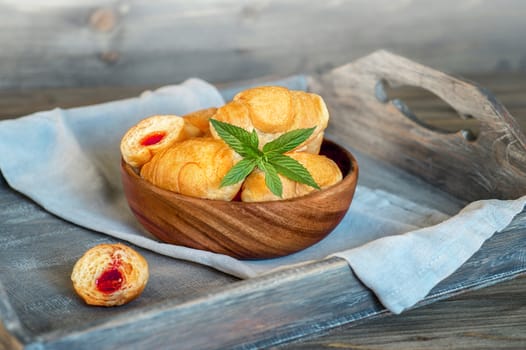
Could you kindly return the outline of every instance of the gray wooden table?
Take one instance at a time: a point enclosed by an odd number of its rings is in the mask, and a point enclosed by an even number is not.
[[[396,316],[383,312],[371,296],[362,292],[362,301],[373,305],[375,317],[346,317],[352,306],[346,299],[333,300],[331,295],[316,295],[316,291],[299,292],[298,288],[305,288],[305,279],[295,280],[294,274],[281,274],[278,280],[258,280],[255,285],[251,282],[240,282],[231,277],[191,263],[179,262],[147,252],[143,252],[153,267],[151,282],[144,295],[135,302],[122,308],[107,310],[79,307],[80,303],[73,295],[67,277],[72,263],[88,246],[113,239],[71,225],[43,211],[36,205],[8,188],[3,180],[0,187],[0,215],[1,277],[7,291],[0,291],[0,300],[10,297],[10,304],[0,303],[0,313],[6,316],[0,329],[0,349],[20,348],[25,339],[35,337],[34,349],[49,340],[67,337],[66,341],[56,343],[55,348],[66,348],[77,341],[93,341],[92,346],[102,345],[121,334],[134,334],[125,326],[130,319],[145,320],[140,329],[135,328],[136,340],[131,337],[122,347],[133,345],[144,348],[151,344],[177,348],[177,341],[193,344],[194,348],[213,347],[214,341],[227,347],[250,348],[257,347],[355,349],[526,349],[526,278],[522,277],[456,296],[451,292],[444,300],[439,292],[424,305]],[[87,88],[0,92],[0,118],[9,118],[59,106],[64,108],[95,103],[136,95],[148,86],[125,88]],[[526,76],[489,75],[470,77],[484,86],[490,88],[518,120],[522,128],[526,130]],[[404,100],[423,118],[442,127],[458,128],[459,121],[442,104],[419,92],[407,91]],[[245,316],[227,329],[231,332],[251,329],[262,337],[246,335],[240,338],[210,334],[200,327],[192,313],[207,305],[203,300],[218,307],[208,309],[210,318],[220,315],[235,322],[233,310],[244,312]],[[338,279],[350,273],[343,263],[332,260],[303,271],[295,271],[327,283],[326,288],[337,286]],[[316,299],[316,304],[282,304],[291,297]],[[287,319],[287,313],[272,314],[273,306],[290,307],[291,319]],[[155,315],[164,315],[172,324],[167,328],[159,327]],[[21,278],[42,280],[41,289],[21,282]],[[53,239],[66,239],[67,252],[53,244]],[[498,262],[477,260],[474,265],[484,263],[498,267]],[[333,304],[332,315],[325,306],[324,302]],[[269,296],[273,297],[276,305],[266,305]],[[148,339],[151,343],[141,343],[141,336]],[[23,287],[13,290],[12,286],[18,284]],[[252,303],[242,303],[246,296]],[[363,162],[364,168],[375,166]],[[524,255],[516,258],[524,262]],[[232,299],[233,292],[240,298]],[[217,329],[222,326],[209,323]],[[302,305],[307,309],[301,314]],[[170,327],[176,334],[170,334]]]

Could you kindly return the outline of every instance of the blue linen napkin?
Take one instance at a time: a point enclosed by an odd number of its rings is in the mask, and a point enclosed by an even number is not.
[[[394,313],[399,313],[421,300],[437,283],[460,267],[492,234],[507,226],[515,215],[521,211],[526,201],[526,196],[514,201],[479,201],[471,204],[454,217],[431,208],[427,208],[390,193],[359,185],[350,209],[338,227],[326,238],[314,246],[283,258],[252,261],[243,261],[223,255],[159,242],[138,224],[127,205],[120,180],[120,140],[125,131],[141,119],[154,114],[184,114],[198,109],[222,105],[224,100],[216,88],[199,79],[189,79],[183,83],[143,93],[140,97],[69,110],[56,109],[0,122],[0,169],[9,185],[32,199],[50,212],[68,221],[171,257],[196,262],[242,278],[248,278],[281,268],[337,255],[347,260],[358,277],[374,291],[384,305]],[[304,88],[304,82],[296,80],[278,82],[295,89]],[[236,91],[224,91],[223,96],[232,94]],[[373,215],[380,210],[383,216]]]

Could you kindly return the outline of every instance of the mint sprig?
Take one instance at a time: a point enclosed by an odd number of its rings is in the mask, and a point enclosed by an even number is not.
[[[294,149],[310,137],[316,128],[297,129],[284,134],[263,146],[262,150],[259,149],[259,141],[255,130],[249,132],[244,129],[231,124],[219,121],[211,118],[210,121],[217,133],[229,147],[239,154],[243,159],[233,166],[224,177],[220,185],[221,187],[232,185],[244,180],[256,167],[265,173],[265,182],[270,191],[277,196],[281,198],[283,189],[278,173],[294,181],[305,184],[317,189],[320,189],[306,168],[300,163],[294,159],[284,154],[285,153]]]

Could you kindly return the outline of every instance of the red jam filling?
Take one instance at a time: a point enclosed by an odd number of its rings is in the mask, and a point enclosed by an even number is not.
[[[124,281],[124,279],[121,273],[118,268],[114,267],[110,267],[102,273],[96,281],[96,286],[99,291],[105,293],[112,293],[120,289]]]
[[[162,141],[166,135],[166,133],[164,132],[156,132],[148,135],[143,138],[139,143],[143,146],[147,146],[154,145]]]

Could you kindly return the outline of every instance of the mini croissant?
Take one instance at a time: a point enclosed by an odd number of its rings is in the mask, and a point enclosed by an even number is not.
[[[147,283],[149,276],[148,265],[146,261],[140,254],[130,247],[118,243],[116,244],[100,244],[88,250],[75,264],[71,276],[73,286],[77,294],[89,305],[104,306],[115,306],[125,304],[136,298],[141,294]]]
[[[251,202],[270,201],[294,198],[308,194],[316,189],[308,185],[296,182],[279,174],[283,188],[282,197],[278,197],[269,190],[265,182],[265,174],[258,170],[254,170],[243,183],[241,195],[241,200],[245,202]],[[335,162],[325,156],[302,152],[293,152],[286,155],[296,160],[304,166],[309,172],[318,186],[323,189],[341,181],[343,175]]]
[[[120,147],[122,156],[125,162],[136,168],[140,167],[151,159],[157,152],[170,146],[176,142],[202,135],[202,133],[198,127],[178,116],[172,115],[158,115],[145,118],[127,131],[121,140]]]
[[[204,109],[199,110],[186,114],[182,116],[185,121],[186,122],[198,128],[203,137],[210,136],[210,130],[209,121],[212,116],[216,113],[217,109],[218,108],[213,107]]]
[[[143,178],[157,186],[178,193],[191,196],[211,199],[232,200],[240,189],[241,183],[229,186],[220,187],[221,180],[240,158],[236,153],[221,140],[210,138],[195,138],[176,143],[170,147],[156,154],[151,161],[143,166],[140,173]]]
[[[316,127],[313,133],[303,144],[298,146],[294,151],[318,154],[323,140],[324,131],[328,125],[329,115],[327,108],[322,98],[318,95],[301,91],[294,91],[280,86],[263,86],[242,91],[235,96],[232,101],[218,109],[213,118],[225,122],[238,126],[250,132],[255,129],[258,135],[261,146],[275,139],[284,133],[295,129]],[[213,137],[219,138],[215,130],[211,130]]]

